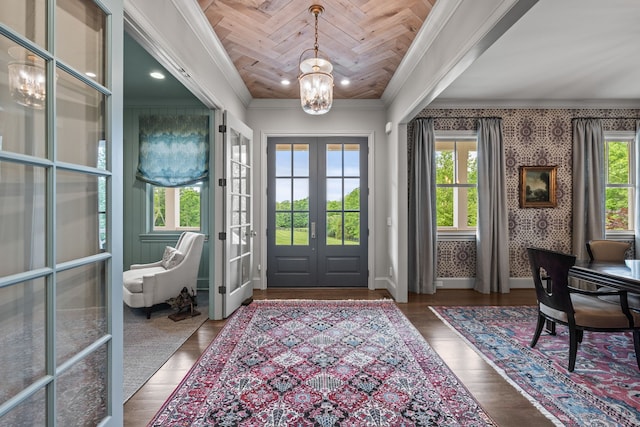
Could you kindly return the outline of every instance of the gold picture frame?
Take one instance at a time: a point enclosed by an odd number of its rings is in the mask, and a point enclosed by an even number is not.
[[[548,208],[557,206],[556,193],[556,176],[557,166],[520,166],[520,172],[519,191],[521,208]]]

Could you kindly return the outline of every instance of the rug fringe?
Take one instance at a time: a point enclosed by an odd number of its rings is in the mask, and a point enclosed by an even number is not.
[[[498,373],[502,377],[530,402],[537,409],[556,426],[563,427],[565,424],[561,422],[558,418],[551,413],[545,408],[534,398],[506,374],[503,369],[498,366],[484,354],[462,334],[445,319],[431,306],[428,308],[447,326],[457,335]]]

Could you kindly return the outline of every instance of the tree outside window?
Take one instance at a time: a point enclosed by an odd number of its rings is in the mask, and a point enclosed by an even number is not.
[[[634,231],[634,221],[635,199],[634,189],[635,185],[634,174],[635,169],[633,135],[605,135],[605,180],[606,190],[605,201],[605,222],[607,231]]]
[[[200,230],[201,224],[201,195],[202,183],[176,188],[152,186],[153,190],[153,231],[159,231],[184,230]]]
[[[451,230],[475,230],[477,223],[478,196],[477,191],[477,145],[476,138],[466,137],[436,137],[436,213],[438,230],[442,231]]]

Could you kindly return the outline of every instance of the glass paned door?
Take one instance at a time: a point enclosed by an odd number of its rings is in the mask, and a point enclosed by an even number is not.
[[[306,138],[276,137],[268,138],[268,227],[267,286],[367,286],[367,158],[367,139],[361,137]]]
[[[238,308],[243,301],[252,296],[253,244],[254,233],[252,219],[252,130],[228,113],[225,113],[226,132],[225,136],[226,182],[226,209],[225,218],[226,228],[225,263],[225,277],[226,289],[224,293],[223,306],[224,316],[228,317]]]
[[[121,262],[122,232],[121,228],[122,182],[114,170],[122,170],[120,137],[122,94],[114,90],[113,80],[121,73],[122,44],[112,42],[122,35],[122,2],[109,0],[27,0],[0,3],[0,75],[0,128],[0,251],[4,258],[0,266],[0,300],[5,308],[0,319],[0,331],[4,344],[0,350],[1,371],[5,380],[0,388],[0,425],[114,425],[122,422],[122,298],[113,278],[122,274]]]

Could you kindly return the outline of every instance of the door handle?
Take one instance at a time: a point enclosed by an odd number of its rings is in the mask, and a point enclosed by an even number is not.
[[[311,239],[315,239],[316,237],[316,224],[315,222],[311,222]]]

